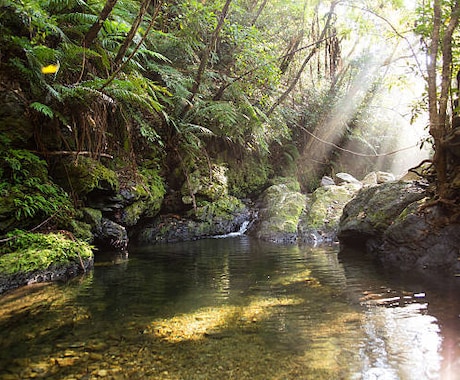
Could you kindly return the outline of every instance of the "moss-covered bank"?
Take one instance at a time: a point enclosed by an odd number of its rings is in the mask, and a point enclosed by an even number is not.
[[[19,286],[36,282],[64,280],[86,271],[93,265],[93,253],[92,248],[88,243],[76,240],[71,236],[62,232],[45,234],[39,233],[33,233],[16,230],[8,235],[7,239],[0,249],[0,293]]]

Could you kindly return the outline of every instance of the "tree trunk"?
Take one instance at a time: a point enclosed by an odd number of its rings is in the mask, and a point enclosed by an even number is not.
[[[216,27],[206,48],[203,53],[201,58],[200,65],[197,72],[194,83],[191,90],[191,94],[188,100],[187,104],[182,111],[183,116],[190,108],[202,82],[202,78],[207,66],[211,52],[217,41],[220,32],[223,26],[226,17],[228,13],[229,7],[232,0],[227,0],[223,8]]]
[[[86,34],[84,40],[83,45],[86,49],[91,45],[94,40],[102,27],[104,22],[108,17],[117,3],[117,0],[107,0],[107,1],[98,18],[97,22],[92,25]]]
[[[452,8],[448,24],[442,34],[441,32],[442,20],[442,9],[440,0],[435,0],[433,7],[433,28],[431,36],[431,43],[429,47],[427,59],[428,83],[428,92],[430,133],[433,138],[435,152],[433,158],[433,164],[436,172],[437,188],[437,192],[440,199],[449,199],[448,152],[444,145],[444,141],[450,129],[450,125],[447,113],[452,72],[452,39],[453,33],[458,25],[460,9],[460,2],[456,0]],[[442,60],[441,89],[438,97],[436,76],[437,72],[437,58],[442,35],[442,45],[441,46]]]
[[[260,16],[268,1],[269,0],[263,0],[263,1],[259,7],[256,14],[252,20],[250,24],[250,26],[254,26],[257,21],[257,20]]]
[[[115,58],[114,63],[114,67],[118,67],[126,53],[144,17],[152,0],[143,0],[141,4],[140,9],[132,25],[130,30],[127,35]]]
[[[308,63],[318,50],[319,46],[317,44],[310,52],[304,60],[301,66],[296,75],[289,86],[282,95],[278,98],[267,112],[267,116],[270,116],[273,112],[288,96],[293,90],[297,84],[301,77],[304,70]],[[337,2],[333,1],[331,5],[325,25],[318,40],[320,41],[323,40],[329,28],[333,12]]]

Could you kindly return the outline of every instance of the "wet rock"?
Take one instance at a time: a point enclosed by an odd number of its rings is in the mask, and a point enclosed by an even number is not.
[[[10,275],[4,274],[0,274],[0,294],[12,289],[27,285],[44,282],[59,281],[66,281],[70,279],[86,272],[93,267],[94,263],[93,258],[85,260],[81,260],[72,261],[64,265],[52,265],[48,268],[44,270],[29,272],[22,272]]]
[[[278,184],[270,187],[263,193],[259,201],[260,208],[259,211],[259,219],[250,232],[253,235],[262,240],[280,243],[291,243],[297,241],[297,229],[301,214],[305,208],[306,196],[295,190],[296,187],[289,186],[286,184]]]
[[[361,186],[351,183],[347,183],[340,186],[332,185],[318,188],[307,201],[307,207],[300,220],[298,230],[299,236],[299,240],[311,244],[317,244],[336,240],[336,236],[339,223],[342,213],[344,207],[357,192]]]
[[[192,210],[189,216],[182,216],[174,214],[162,215],[156,218],[152,222],[141,228],[133,234],[132,239],[138,243],[145,244],[152,244],[162,242],[174,242],[195,240],[239,231],[242,225],[252,218],[252,210],[239,200],[230,196],[226,196],[214,202],[201,201],[198,206],[196,212]]]
[[[106,249],[115,251],[126,252],[128,243],[128,236],[127,232],[125,228],[119,224],[113,221],[106,218],[101,218],[101,224],[95,232],[95,244],[101,247]]]
[[[407,206],[422,199],[427,195],[425,186],[414,182],[390,182],[380,185],[361,189],[353,199],[344,207],[342,216],[339,223],[338,236],[340,241],[346,244],[365,246],[370,239],[380,238],[387,229]]]
[[[459,255],[460,237],[460,224],[439,224],[442,217],[442,211],[438,205],[418,213],[418,203],[415,203],[402,213],[398,217],[386,230],[382,238],[382,243],[371,247],[371,253],[384,264],[397,267],[403,270],[442,270],[457,273],[460,269]]]

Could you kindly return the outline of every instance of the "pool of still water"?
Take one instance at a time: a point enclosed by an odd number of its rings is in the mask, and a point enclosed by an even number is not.
[[[129,260],[116,260],[108,255],[99,255],[94,271],[69,283],[28,286],[0,297],[0,380],[41,378],[50,379],[264,379],[457,379],[460,372],[460,278],[432,278],[384,272],[359,254],[338,255],[338,249],[333,247],[319,248],[272,245],[243,236],[225,239],[213,239],[184,243],[131,248]]]

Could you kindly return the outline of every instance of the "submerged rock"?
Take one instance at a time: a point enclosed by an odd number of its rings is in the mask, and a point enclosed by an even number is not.
[[[38,270],[31,272],[20,272],[12,274],[8,274],[0,273],[0,294],[5,292],[22,286],[45,282],[58,281],[66,281],[79,275],[85,273],[93,267],[94,261],[93,257],[88,259],[74,260],[66,264],[54,264],[43,270]]]

